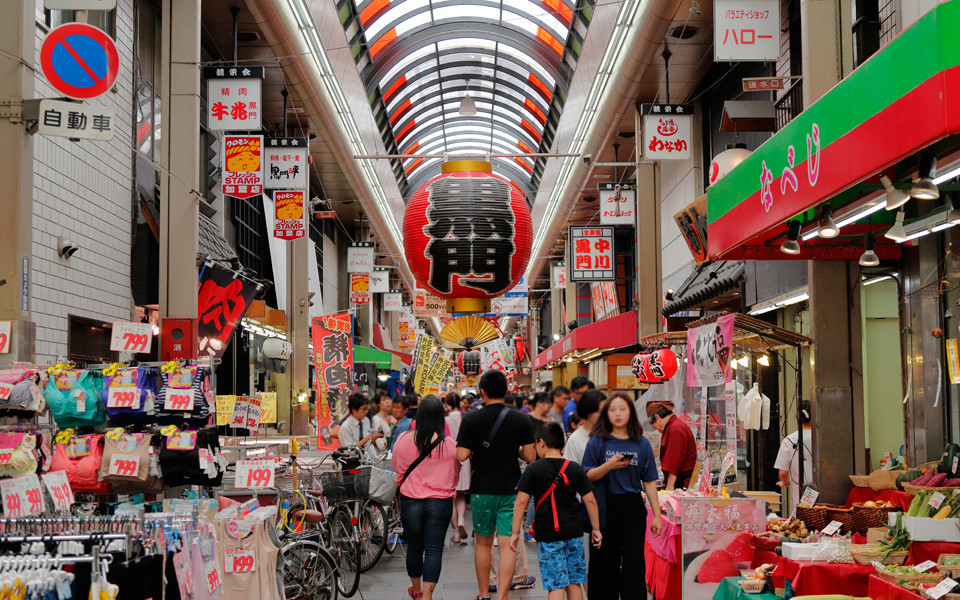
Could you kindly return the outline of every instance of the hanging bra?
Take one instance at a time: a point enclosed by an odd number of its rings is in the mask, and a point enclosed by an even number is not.
[[[102,460],[102,447],[103,437],[100,433],[80,436],[75,436],[66,444],[56,444],[54,457],[51,463],[50,471],[65,471],[71,486],[72,491],[102,494],[109,493],[110,489],[108,483],[99,479],[99,473]]]
[[[159,457],[160,465],[166,485],[171,486],[191,485],[212,486],[217,486],[221,485],[223,473],[218,467],[216,462],[220,447],[219,440],[216,430],[211,428],[192,432],[180,432],[184,434],[196,434],[196,442],[192,448],[180,449],[183,445],[172,445],[170,436],[162,439]],[[201,450],[205,451],[206,470],[200,467]]]
[[[151,435],[146,433],[136,433],[132,434],[121,434],[116,440],[108,433],[104,440],[104,450],[100,468],[100,478],[109,483],[113,492],[123,494],[146,493],[157,493],[163,490],[163,480],[150,474],[151,462],[154,458],[154,449],[151,442]]]
[[[209,391],[208,371],[205,367],[188,366],[176,368],[173,373],[160,373],[162,385],[157,396],[156,419],[158,423],[181,425],[185,423],[192,427],[201,427],[205,425],[210,413],[207,395]]]
[[[0,477],[16,477],[36,472],[38,465],[36,446],[36,435],[21,433],[0,433]]]
[[[87,370],[71,370],[59,372],[52,377],[43,392],[56,424],[61,428],[80,427],[86,426],[101,427],[106,426],[106,413],[100,400],[104,382],[101,373]]]
[[[131,425],[144,425],[154,421],[156,400],[158,392],[159,378],[157,369],[131,367],[119,369],[115,375],[109,377],[100,396],[111,424],[122,426]]]

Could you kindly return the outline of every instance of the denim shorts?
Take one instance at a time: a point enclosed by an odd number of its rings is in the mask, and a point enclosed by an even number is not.
[[[563,589],[570,585],[586,583],[587,577],[587,571],[585,558],[583,537],[578,537],[573,539],[551,542],[538,542],[538,557],[542,581],[544,589],[549,591]]]

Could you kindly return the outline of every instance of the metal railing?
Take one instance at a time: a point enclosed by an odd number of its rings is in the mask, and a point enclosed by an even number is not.
[[[802,112],[803,108],[802,83],[802,79],[795,79],[791,87],[775,104],[776,127],[778,131],[785,126]]]

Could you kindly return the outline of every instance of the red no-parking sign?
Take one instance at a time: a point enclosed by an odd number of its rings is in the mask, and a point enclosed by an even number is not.
[[[112,87],[118,74],[119,64],[118,53],[113,39],[100,29],[86,24],[78,23],[71,23],[54,28],[45,38],[40,51],[40,62],[43,73],[50,84],[59,92],[68,97],[81,100],[94,98],[100,96]]]

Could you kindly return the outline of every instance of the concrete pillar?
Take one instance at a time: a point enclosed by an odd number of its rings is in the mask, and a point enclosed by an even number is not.
[[[163,71],[161,82],[162,113],[160,209],[160,317],[196,318],[198,310],[197,281],[198,226],[200,145],[199,141],[200,121],[200,0],[178,0],[162,3],[162,35],[161,48]]]
[[[637,288],[635,292],[639,300],[638,309],[638,336],[642,337],[661,332],[663,320],[660,311],[663,305],[660,215],[661,206],[659,172],[656,164],[638,164],[636,174],[637,187],[636,270]],[[634,110],[636,147],[635,156],[639,157],[643,156],[642,140],[642,119],[638,111]]]
[[[35,353],[35,326],[31,320],[29,289],[32,252],[33,202],[33,142],[19,118],[21,99],[33,99],[35,74],[31,67],[36,62],[35,37],[35,21],[36,7],[33,0],[13,0],[4,4],[4,16],[0,21],[0,78],[3,84],[0,88],[0,166],[0,210],[4,216],[3,233],[0,237],[0,279],[6,280],[0,287],[0,320],[11,321],[10,354],[0,354],[0,364],[7,364],[11,361],[33,361]]]
[[[309,294],[309,281],[308,277],[310,244],[309,236],[289,242],[287,258],[287,339],[291,343],[293,351],[287,365],[287,379],[290,392],[284,397],[291,403],[291,418],[288,422],[291,434],[307,434],[309,430],[309,402],[300,403],[298,397],[301,389],[309,395],[309,345],[310,341]]]

